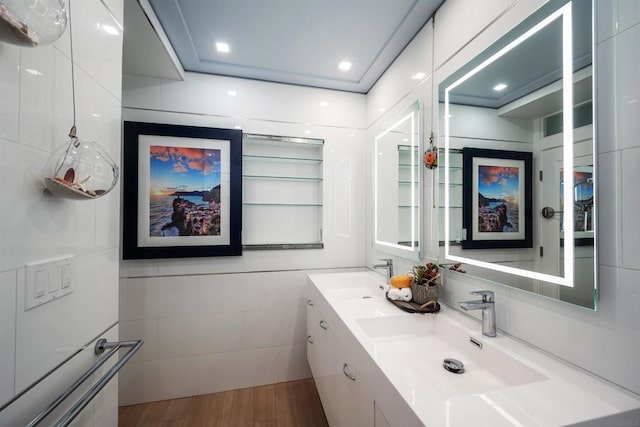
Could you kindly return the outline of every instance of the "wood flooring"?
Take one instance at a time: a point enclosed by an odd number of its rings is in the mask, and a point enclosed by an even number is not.
[[[287,427],[294,426],[315,427],[328,426],[313,379],[301,380],[243,389],[129,406],[119,407],[119,427],[157,426],[168,427],[191,427],[224,426],[241,427],[245,426],[258,427]]]

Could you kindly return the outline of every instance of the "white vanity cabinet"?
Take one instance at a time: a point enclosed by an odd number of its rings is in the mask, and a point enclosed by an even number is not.
[[[405,313],[386,300],[382,288],[382,276],[373,272],[310,274],[307,289],[310,304],[307,309],[309,335],[308,358],[329,424],[333,427],[379,427],[396,426],[401,427],[448,426],[452,427],[533,425],[540,426],[578,425],[595,426],[614,424],[636,425],[640,415],[640,398],[506,335],[501,333],[493,339],[481,336],[481,326],[478,320],[444,305],[438,314],[424,315]],[[442,361],[450,356],[465,363],[464,375],[453,374],[442,368]],[[353,375],[355,382],[344,374]]]
[[[322,313],[323,305],[325,312],[329,308],[319,295],[309,295],[307,302],[307,355],[316,385],[329,425],[333,427],[374,426],[374,401],[368,392],[365,384],[352,360],[338,341],[332,329],[337,326],[335,321],[330,320]]]

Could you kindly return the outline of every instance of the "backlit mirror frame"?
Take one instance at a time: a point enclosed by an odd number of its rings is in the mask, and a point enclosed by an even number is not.
[[[444,161],[445,167],[444,222],[445,233],[444,240],[446,260],[464,263],[488,269],[570,287],[574,287],[574,259],[573,200],[572,187],[566,184],[563,189],[564,199],[564,209],[563,222],[572,226],[565,226],[564,244],[564,276],[557,276],[489,262],[452,254],[450,248],[450,242],[452,238],[450,234],[450,172],[446,165],[450,165],[450,119],[449,100],[450,92],[477,73],[513,49],[557,19],[562,20],[562,45],[563,129],[563,170],[573,170],[573,103],[573,59],[572,18],[571,1],[545,18],[450,85],[445,88],[444,111]]]
[[[393,119],[385,121],[390,125],[384,126],[382,132],[376,134],[374,139],[373,172],[374,234],[374,246],[378,251],[414,260],[420,260],[421,232],[421,203],[420,199],[421,177],[421,169],[419,165],[422,122],[421,117],[421,100],[416,100]],[[408,121],[410,126],[410,137],[407,145],[410,152],[416,155],[410,155],[410,183],[411,202],[409,207],[411,211],[410,218],[411,235],[408,244],[404,245],[399,242],[392,242],[383,240],[380,235],[381,204],[384,199],[378,181],[380,174],[381,164],[379,159],[381,140],[395,131]]]

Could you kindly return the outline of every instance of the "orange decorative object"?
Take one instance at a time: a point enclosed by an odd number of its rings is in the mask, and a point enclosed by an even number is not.
[[[397,275],[390,278],[390,285],[396,288],[403,288],[410,287],[413,279],[413,276],[409,275]]]

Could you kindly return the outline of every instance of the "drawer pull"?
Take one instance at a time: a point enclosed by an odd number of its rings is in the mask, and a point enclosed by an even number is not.
[[[314,304],[313,300],[309,299],[307,301],[307,305],[313,307],[314,305]]]
[[[319,325],[322,329],[327,330],[328,330],[328,326],[327,322],[326,322],[323,320],[322,319],[319,323]]]
[[[352,381],[356,382],[356,377],[352,374],[348,372],[348,364],[346,363],[344,363],[343,367],[343,371],[344,375]]]
[[[314,344],[314,342],[311,335],[308,335],[307,340],[308,343],[310,344]]]

